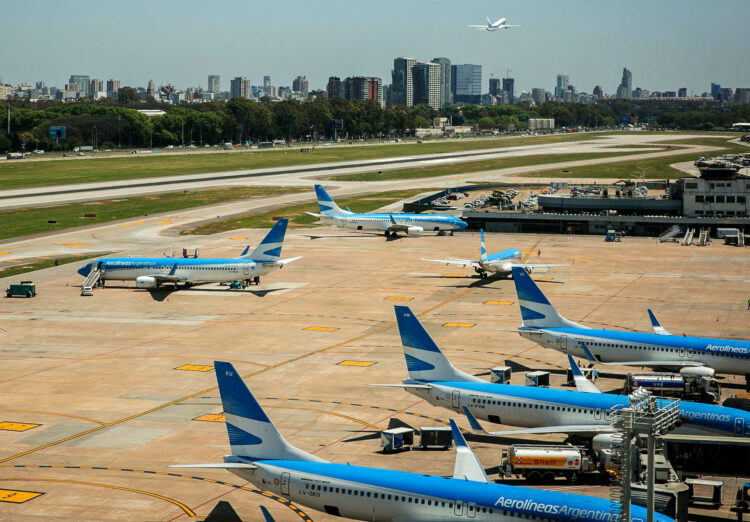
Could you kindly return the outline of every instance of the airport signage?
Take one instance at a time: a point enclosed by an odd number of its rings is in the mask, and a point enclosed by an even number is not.
[[[332,129],[343,129],[343,120],[341,119],[333,119],[331,125]]]
[[[66,139],[66,126],[50,126],[49,133],[49,137],[52,139]]]

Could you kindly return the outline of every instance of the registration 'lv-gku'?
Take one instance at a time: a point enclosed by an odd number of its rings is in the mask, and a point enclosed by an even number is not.
[[[484,470],[453,421],[451,425],[457,449],[453,477],[449,478],[344,464],[329,463],[288,443],[279,433],[230,362],[215,361],[215,367],[232,454],[224,457],[224,463],[190,465],[182,467],[225,468],[262,489],[286,498],[297,504],[333,515],[359,520],[404,522],[473,521],[523,521],[612,522],[619,521],[619,513],[614,512],[608,499],[490,483]],[[646,518],[645,508],[631,506],[631,521],[643,522]],[[671,518],[656,514],[654,521],[669,522]]]

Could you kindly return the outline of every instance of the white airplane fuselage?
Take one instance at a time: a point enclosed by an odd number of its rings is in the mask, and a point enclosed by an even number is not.
[[[586,357],[581,342],[602,362],[665,360],[683,362],[686,366],[703,364],[719,373],[742,375],[750,374],[750,342],[711,338],[689,337],[633,332],[579,328],[539,328],[521,327],[517,330],[521,336],[531,340],[542,346],[580,357]]]
[[[466,225],[460,220],[452,216],[441,216],[425,214],[321,214],[318,219],[324,223],[347,229],[362,231],[373,231],[384,232],[395,224],[407,227],[406,233],[410,235],[418,235],[424,232],[440,232],[462,230]]]

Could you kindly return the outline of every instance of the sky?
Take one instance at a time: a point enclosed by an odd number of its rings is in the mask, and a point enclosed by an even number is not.
[[[0,48],[0,81],[14,85],[42,80],[51,86],[63,86],[74,73],[104,80],[119,79],[123,86],[145,86],[149,80],[182,88],[207,85],[208,74],[220,74],[222,90],[228,90],[231,77],[246,76],[254,86],[262,84],[263,76],[270,75],[273,85],[290,85],[297,75],[306,75],[311,89],[324,88],[329,76],[379,76],[388,85],[394,57],[405,56],[425,61],[444,56],[456,64],[471,63],[483,65],[483,93],[488,91],[489,78],[515,77],[516,94],[538,86],[553,91],[557,73],[568,74],[577,91],[590,92],[600,84],[606,93],[615,93],[625,66],[633,72],[633,86],[651,90],[676,90],[681,86],[698,95],[709,90],[711,81],[726,87],[750,87],[748,20],[750,16],[750,0],[520,0],[515,2],[442,0],[320,0],[316,2],[296,0],[224,0],[220,2],[182,0],[178,2],[94,0],[38,0],[32,3],[2,2],[3,44]],[[520,27],[494,32],[478,31],[466,25],[486,23],[486,18],[504,18]]]

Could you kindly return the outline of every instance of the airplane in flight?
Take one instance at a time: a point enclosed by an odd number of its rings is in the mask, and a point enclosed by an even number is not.
[[[238,258],[174,258],[170,257],[154,258],[130,257],[104,258],[88,263],[77,271],[82,277],[88,277],[92,270],[100,270],[102,282],[112,280],[135,281],[137,288],[155,289],[164,284],[169,283],[176,285],[181,282],[186,288],[196,284],[215,282],[228,282],[253,278],[257,284],[262,276],[302,257],[280,259],[282,247],[288,222],[284,217],[278,221],[261,242],[253,251],[249,253],[249,245]]]
[[[455,368],[445,356],[413,312],[407,306],[396,306],[395,311],[409,377],[400,384],[376,385],[390,387],[400,387],[434,405],[446,408],[466,415],[475,431],[485,433],[475,418],[498,424],[522,427],[522,429],[506,430],[488,433],[497,437],[524,434],[574,433],[584,438],[592,438],[604,444],[611,439],[611,410],[628,406],[628,396],[604,393],[585,377],[569,353],[568,357],[578,391],[490,383]],[[657,406],[667,406],[677,401],[683,423],[673,432],[692,435],[750,437],[750,412],[716,405],[656,398]]]
[[[649,310],[654,333],[632,332],[589,328],[562,317],[527,273],[519,268],[513,268],[513,278],[519,302],[523,325],[518,328],[518,334],[544,347],[586,358],[591,362],[607,365],[620,365],[675,369],[683,374],[713,376],[715,372],[736,375],[744,375],[750,384],[750,342],[724,339],[672,335],[660,325],[653,313]]]
[[[452,419],[450,423],[457,450],[452,478],[345,464],[331,463],[293,446],[283,438],[231,363],[217,360],[214,364],[223,407],[231,451],[221,463],[169,466],[184,468],[213,468],[226,469],[259,488],[283,497],[298,505],[339,517],[370,521],[415,522],[465,520],[487,521],[570,520],[577,522],[614,522],[620,515],[613,513],[610,499],[498,484],[489,481],[485,471]],[[631,506],[631,522],[646,521],[646,509],[638,506]],[[670,522],[671,518],[655,513],[655,521]]]
[[[341,228],[347,228],[359,231],[372,231],[383,232],[386,237],[397,237],[399,232],[410,236],[418,236],[427,231],[442,233],[465,229],[469,225],[455,216],[430,214],[408,213],[353,213],[348,209],[342,210],[320,184],[316,184],[315,187],[320,213],[306,212],[324,223],[334,225]]]
[[[551,267],[560,266],[571,266],[562,264],[542,264],[526,263],[525,259],[529,257],[523,258],[521,252],[515,248],[506,249],[492,254],[487,254],[483,230],[480,229],[480,260],[472,260],[452,258],[446,259],[434,259],[422,258],[423,261],[427,261],[471,267],[483,279],[487,278],[489,273],[498,274],[504,277],[510,277],[513,267],[521,267],[529,273],[535,270],[548,271]]]
[[[479,30],[483,30],[492,32],[501,29],[507,29],[513,27],[520,27],[520,25],[510,25],[505,23],[507,19],[505,18],[501,18],[493,23],[489,17],[487,17],[487,25],[468,25],[468,27],[474,28]]]

